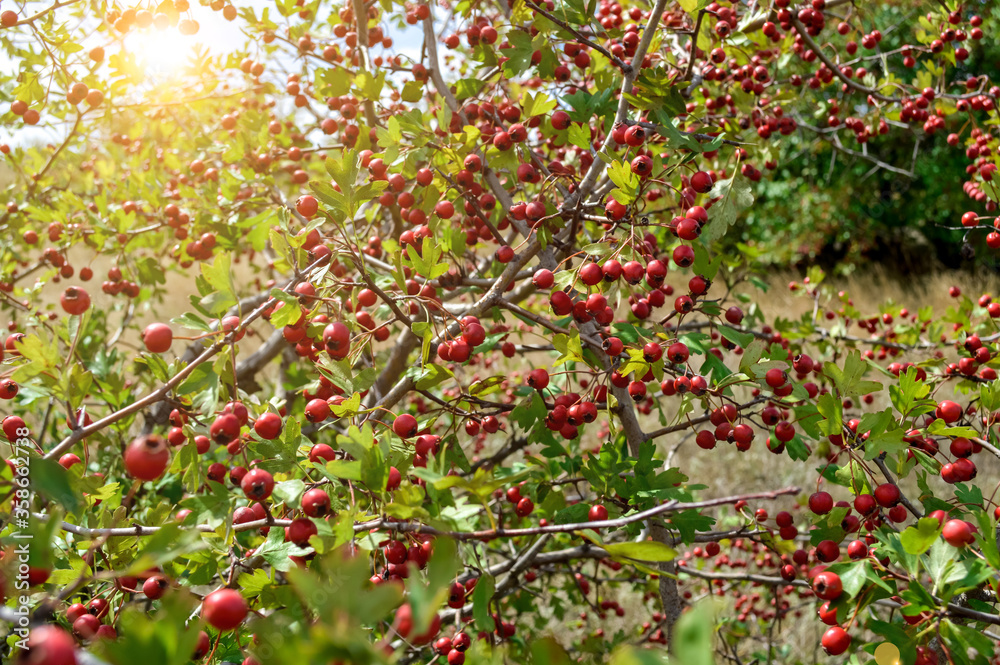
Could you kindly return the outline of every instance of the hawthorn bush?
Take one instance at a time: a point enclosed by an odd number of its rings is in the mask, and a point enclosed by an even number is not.
[[[763,258],[778,248],[731,241],[768,173],[797,151],[836,151],[843,163],[905,176],[922,155],[890,163],[899,146],[943,136],[966,170],[941,174],[942,188],[964,192],[967,212],[946,224],[995,249],[997,97],[979,46],[998,24],[989,3],[756,2],[524,0],[494,3],[293,2],[138,5],[65,0],[1,9],[0,41],[17,76],[5,85],[8,179],[0,295],[10,334],[3,345],[2,581],[5,661],[22,665],[233,663],[762,663],[867,662],[880,643],[892,642],[906,665],[997,663],[997,485],[974,482],[997,467],[999,301],[954,289],[947,312],[893,304],[862,313],[815,268],[790,287],[802,299],[802,316],[768,312]],[[214,12],[240,26],[247,43],[233,56],[197,50],[193,63],[163,79],[146,75],[129,47],[156,34],[213,36],[200,26]],[[691,460],[738,470],[766,464],[770,487],[728,487],[684,473]],[[423,32],[419,49],[393,44]]]

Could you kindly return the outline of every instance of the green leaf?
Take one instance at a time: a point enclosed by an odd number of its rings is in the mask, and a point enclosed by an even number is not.
[[[60,504],[70,513],[78,513],[82,505],[81,499],[78,492],[73,489],[70,480],[71,474],[56,461],[42,458],[31,459],[30,468],[30,476],[31,486],[41,495]]]
[[[172,323],[191,329],[206,332],[212,332],[212,327],[203,319],[194,313],[186,312],[178,317],[171,319]]]
[[[995,646],[992,640],[977,629],[956,623],[947,619],[942,619],[940,626],[940,632],[952,657],[957,658],[956,662],[961,664],[968,663],[972,665],[985,665],[994,654]]]
[[[647,338],[651,337],[650,332],[646,330],[627,323],[616,323],[612,326],[615,335],[621,339],[625,344],[633,344],[643,338]]]
[[[557,103],[555,99],[550,98],[545,92],[539,92],[533,96],[530,92],[526,92],[521,104],[524,116],[530,118],[535,116],[547,114],[552,111],[557,107]],[[585,147],[589,148],[589,144]]]
[[[275,328],[280,329],[297,322],[302,318],[302,309],[297,299],[285,292],[279,289],[272,289],[270,295],[283,305],[277,308],[271,315],[270,319],[271,323]]]
[[[739,364],[740,372],[747,374],[750,378],[758,378],[754,368],[764,353],[767,349],[767,343],[763,340],[758,338],[753,340],[749,346],[745,348]]]
[[[900,540],[906,552],[913,555],[921,555],[925,553],[935,541],[943,528],[937,519],[925,517],[920,519],[916,525],[907,528],[900,535]]]
[[[920,558],[907,552],[902,545],[899,534],[892,532],[886,532],[881,537],[887,545],[888,550],[893,554],[893,558],[912,576],[916,576],[920,568]]]
[[[534,665],[571,665],[573,662],[566,650],[556,639],[550,636],[546,636],[539,639],[532,639],[529,645],[531,653],[531,663]]]
[[[273,496],[277,499],[283,502],[289,507],[293,509],[298,507],[302,496],[306,489],[304,481],[300,479],[290,479],[292,480],[283,481],[275,484],[273,491]]]
[[[862,465],[857,460],[851,459],[845,466],[837,468],[834,472],[834,479],[837,483],[850,488],[855,494],[859,494],[869,492],[870,488]]]
[[[888,391],[893,405],[898,412],[911,418],[934,410],[935,404],[934,400],[926,399],[930,392],[930,386],[917,378],[917,367],[913,366],[907,369],[906,373],[900,373],[898,385],[890,385]]]
[[[251,574],[245,572],[239,576],[238,581],[242,595],[248,598],[252,598],[260,594],[263,589],[272,585],[272,580],[264,570],[257,568]]]
[[[167,594],[158,603],[159,609],[153,617],[138,608],[128,608],[122,614],[120,620],[120,636],[115,640],[97,640],[98,656],[112,665],[134,665],[139,662],[148,665],[187,665],[199,639],[199,630],[197,624],[187,627],[187,618],[197,606],[197,600],[187,591],[177,590]]]
[[[166,284],[165,274],[163,269],[158,261],[151,257],[143,257],[135,260],[135,266],[138,277],[141,284]]]
[[[943,419],[936,419],[927,426],[927,433],[931,435],[940,436],[976,438],[980,436],[979,432],[973,428],[961,426],[948,427]]]
[[[197,532],[185,530],[177,522],[164,524],[154,535],[141,539],[139,551],[125,572],[129,574],[136,574],[154,567],[158,567],[183,555],[192,553],[206,548],[207,544],[198,536]]]
[[[410,103],[419,101],[422,97],[425,90],[425,85],[417,81],[407,81],[401,94],[403,101]]]
[[[842,402],[836,396],[831,393],[825,393],[818,398],[816,406],[818,412],[824,416],[824,420],[819,422],[819,429],[825,435],[842,435],[843,429]]]
[[[617,160],[608,165],[607,169],[607,173],[612,182],[618,187],[613,197],[620,203],[628,205],[636,200],[640,181],[639,176],[633,173],[629,164],[619,160]]]
[[[455,84],[455,96],[458,102],[474,96],[478,94],[485,84],[485,80],[474,79],[460,79]]]
[[[489,575],[482,575],[478,579],[473,592],[473,615],[477,629],[492,632],[495,628],[493,618],[489,608],[495,589],[495,581],[493,577]]]
[[[427,583],[420,576],[414,575],[407,579],[408,598],[413,612],[413,634],[424,634],[437,612],[447,599],[449,587],[459,567],[454,540],[446,539],[436,539],[434,545],[434,550],[428,565]]]
[[[715,523],[715,519],[710,516],[706,515],[695,509],[688,509],[675,512],[670,515],[670,525],[677,529],[682,539],[686,543],[693,542],[694,537],[698,531],[709,531]],[[674,480],[671,485],[678,481]]]
[[[362,72],[356,75],[355,80],[355,86],[366,99],[378,99],[384,86],[386,75],[386,71],[382,70],[376,75],[366,72]]]
[[[874,459],[883,453],[894,454],[905,450],[907,446],[903,440],[905,433],[898,425],[892,414],[892,410],[888,408],[881,412],[863,414],[858,427],[858,436],[866,432],[870,435],[865,443],[866,453],[866,459]]]
[[[254,555],[259,555],[273,567],[281,571],[288,571],[295,565],[291,559],[292,555],[300,556],[309,554],[311,550],[301,548],[291,542],[284,542],[284,529],[278,528],[271,528],[265,541],[256,551]]]
[[[629,645],[623,645],[616,649],[610,659],[610,665],[665,665],[669,662],[665,653],[647,648],[639,648]]]
[[[868,361],[862,357],[860,351],[854,349],[848,355],[843,371],[829,362],[823,364],[824,372],[833,379],[842,397],[852,397],[872,393],[882,389],[882,384],[872,381],[863,380],[863,376],[869,369]]]
[[[554,515],[553,520],[555,524],[577,524],[589,521],[589,506],[584,503],[576,503],[564,509],[560,510]]]
[[[708,196],[712,198],[722,198],[709,209],[709,221],[702,230],[701,239],[707,245],[724,236],[728,230],[736,221],[739,215],[753,204],[754,198],[748,179],[741,175],[735,174],[728,179],[717,181]]]
[[[869,563],[865,561],[858,562],[835,564],[828,567],[827,570],[835,573],[840,577],[843,588],[843,592],[847,598],[851,598],[855,597],[869,580],[868,575]]]
[[[674,629],[673,642],[673,652],[677,662],[686,665],[714,665],[715,661],[713,651],[715,619],[710,605],[706,602],[701,602],[681,616]]]
[[[201,263],[201,272],[208,284],[224,296],[224,301],[232,303],[223,309],[227,308],[237,301],[234,285],[232,279],[232,259],[230,254],[226,252],[218,253],[211,264]],[[215,301],[213,311],[217,310],[221,305]]]
[[[211,385],[218,382],[219,378],[216,374],[211,363],[204,362],[194,368],[191,372],[177,388],[176,390],[178,394],[185,395],[199,392]]]
[[[357,460],[332,460],[327,463],[325,468],[330,475],[336,478],[357,481],[361,481],[361,462]]]
[[[360,161],[358,152],[351,150],[337,151],[330,152],[324,162],[328,173],[340,188],[342,194],[346,196],[355,188],[357,179],[360,172]]]
[[[544,400],[537,391],[533,391],[529,397],[521,402],[511,411],[510,420],[518,425],[521,431],[526,432],[539,420],[545,418],[547,411]]]
[[[718,330],[722,337],[735,344],[745,349],[749,345],[755,340],[754,334],[741,332],[727,325],[720,325]]]
[[[569,143],[582,149],[589,150],[591,146],[591,130],[588,124],[571,124],[567,131],[567,139]]]
[[[522,30],[512,30],[507,35],[507,39],[510,44],[509,48],[501,49],[500,53],[508,59],[502,65],[505,77],[509,79],[515,79],[525,72],[529,68],[534,50],[531,36]],[[531,98],[530,93],[526,93],[525,98]]]
[[[698,154],[703,151],[701,144],[689,134],[678,129],[676,120],[661,111],[655,111],[656,118],[661,122],[657,129],[668,138],[668,142],[675,148],[682,148]],[[667,100],[675,105],[680,98],[683,109],[683,99],[675,88],[671,88],[670,96]],[[647,108],[658,108],[664,104],[659,98],[654,103],[647,105]],[[715,197],[714,193],[709,195]]]
[[[555,335],[552,342],[556,350],[560,352],[560,357],[552,364],[556,366],[572,361],[583,362],[583,352],[579,332],[574,330],[571,336],[560,334]]]
[[[693,247],[695,254],[695,261],[692,267],[693,272],[704,277],[709,280],[714,279],[722,265],[723,253],[718,253],[714,259],[711,259],[709,252],[705,245],[701,243],[695,243]],[[752,341],[754,335],[747,333],[742,333],[735,331],[738,335],[743,336],[744,343],[737,342],[733,339],[729,339],[743,348]],[[720,331],[722,327],[728,328],[728,326],[721,326]]]

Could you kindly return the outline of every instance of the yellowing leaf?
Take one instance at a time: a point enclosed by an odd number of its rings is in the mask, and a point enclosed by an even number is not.
[[[645,541],[643,542],[604,544],[602,547],[615,557],[651,562],[668,562],[677,557],[677,551],[665,544],[653,541]]]

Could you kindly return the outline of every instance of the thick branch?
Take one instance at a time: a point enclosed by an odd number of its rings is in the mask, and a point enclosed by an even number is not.
[[[866,160],[885,170],[913,179],[916,177],[913,172],[888,164],[864,152],[857,151],[844,147],[836,130],[831,130],[827,131],[804,123],[797,118],[797,122],[798,126],[811,131],[828,136],[832,139],[831,144],[835,149],[845,154]]]
[[[706,9],[700,9],[698,13],[693,32],[691,36],[689,60],[686,72],[683,80],[687,81],[691,80],[696,58],[698,36]]]
[[[666,6],[666,0],[657,0],[651,11],[640,41],[631,60],[633,64],[631,70],[624,73],[621,87],[618,107],[612,124],[612,128],[617,124],[626,121],[630,105],[626,95],[632,91],[633,85],[652,40],[656,33]],[[591,191],[605,167],[603,160],[595,159],[578,188],[575,195],[565,200],[560,212],[565,212],[573,208],[581,201],[585,200]],[[601,153],[612,147],[613,133],[608,131],[601,148]]]
[[[370,57],[368,35],[368,12],[364,0],[353,0],[353,8],[357,29],[357,47],[359,68],[366,74],[372,71],[372,66]],[[363,102],[367,125],[371,128],[377,126],[377,119],[373,100],[366,97]]]

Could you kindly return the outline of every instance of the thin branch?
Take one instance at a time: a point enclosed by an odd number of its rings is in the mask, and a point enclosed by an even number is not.
[[[624,73],[630,73],[632,70],[632,65],[626,63],[603,47],[589,39],[567,23],[559,19],[547,11],[531,0],[525,0],[525,3],[535,11],[560,27],[574,35],[578,41],[599,52],[611,61],[618,69]]]
[[[802,128],[831,138],[831,145],[837,150],[845,154],[863,159],[874,164],[879,168],[913,179],[916,177],[913,172],[888,164],[864,152],[860,152],[847,148],[841,143],[839,135],[836,129],[823,129],[803,123],[800,118],[796,118],[797,125]]]
[[[823,51],[821,47],[812,39],[807,30],[798,19],[793,12],[792,17],[792,22],[805,45],[814,52],[821,61],[843,82],[849,87],[881,101],[895,104],[903,102],[901,98],[886,96],[873,89],[865,87],[853,79],[846,76],[838,65],[831,60]]]
[[[8,28],[30,24],[52,12],[66,6],[74,4],[81,0],[65,0],[61,2],[57,2],[51,6],[31,16],[21,19]]]
[[[653,130],[666,137],[674,133],[658,124],[642,121],[635,122],[626,120],[622,123],[628,126],[636,124],[644,128]],[[719,137],[708,134],[675,130],[680,133],[701,141],[711,142],[719,140]],[[749,142],[743,142],[726,139],[721,139],[722,144],[735,146],[752,145],[757,145]]]
[[[56,459],[71,448],[76,443],[118,421],[166,398],[170,393],[175,388],[200,365],[210,359],[232,343],[238,334],[267,310],[273,299],[269,298],[265,303],[261,305],[240,322],[240,326],[209,347],[193,361],[155,391],[119,410],[84,427],[79,427],[44,456],[45,459]],[[282,290],[287,291],[306,279],[307,273],[324,263],[327,259],[322,258],[307,267],[305,271],[290,280]]]
[[[691,36],[690,47],[690,52],[688,64],[683,80],[687,81],[691,80],[696,59],[697,48],[697,42],[700,29],[706,9],[699,9],[693,32]]]
[[[696,418],[692,418],[676,425],[665,427],[646,434],[646,440],[650,440],[672,433],[685,430],[700,424],[710,421],[711,415],[705,415]],[[742,411],[766,402],[772,398],[759,397],[749,402],[736,406],[736,411]]]

